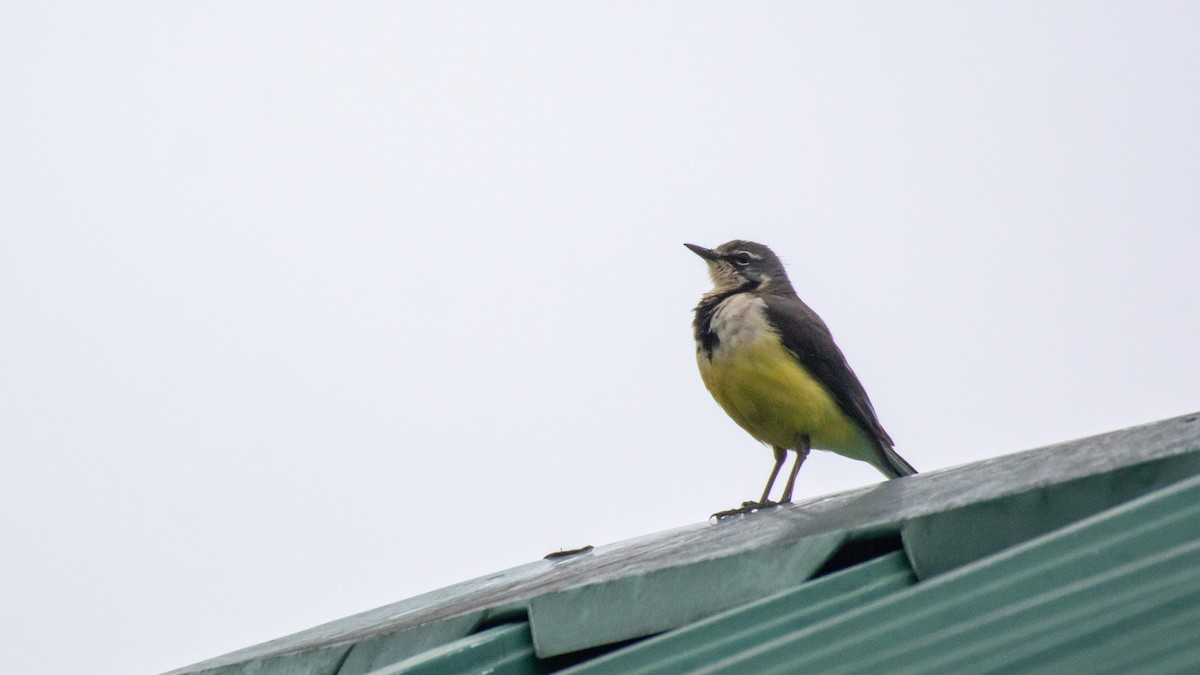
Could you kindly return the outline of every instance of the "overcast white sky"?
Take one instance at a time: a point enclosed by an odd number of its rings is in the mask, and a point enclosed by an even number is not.
[[[694,363],[689,311],[709,285],[702,262],[681,245],[750,237],[777,249],[802,297],[825,317],[905,458],[927,471],[1200,410],[1200,123],[1200,4],[1183,2],[871,3],[374,3],[8,3],[0,5],[0,629],[8,672],[157,673],[582,544],[599,545],[695,522],[758,494],[772,455],[728,420],[704,390]],[[878,481],[873,468],[823,453],[804,466],[797,494],[808,497]]]

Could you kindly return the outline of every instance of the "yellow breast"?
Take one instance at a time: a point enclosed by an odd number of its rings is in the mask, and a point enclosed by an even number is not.
[[[840,408],[826,389],[783,346],[779,338],[753,306],[735,306],[728,307],[736,316],[726,317],[725,326],[714,320],[714,327],[726,329],[728,340],[724,335],[710,356],[699,349],[697,356],[702,379],[713,397],[732,419],[758,441],[774,446],[794,449],[801,434],[809,436],[812,448],[829,450],[860,459],[870,455],[870,446],[861,430]],[[736,333],[730,330],[730,325],[737,325]]]

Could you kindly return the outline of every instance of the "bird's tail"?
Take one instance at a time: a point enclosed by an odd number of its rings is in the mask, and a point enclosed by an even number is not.
[[[881,443],[880,454],[881,463],[876,467],[890,479],[919,473],[916,469],[898,454],[889,446]]]

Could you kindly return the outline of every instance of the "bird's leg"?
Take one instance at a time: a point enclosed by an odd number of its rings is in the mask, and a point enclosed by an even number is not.
[[[791,501],[796,478],[801,466],[807,457],[810,451],[810,438],[806,435],[802,435],[799,440],[796,448],[797,458],[793,467],[781,498],[780,503],[790,503]]]
[[[786,458],[786,449],[781,447],[773,447],[775,463],[764,490],[760,501],[745,501],[739,508],[722,511],[712,514],[718,521],[731,516],[748,514],[756,510],[764,509],[778,504],[769,500],[769,494]]]
[[[773,446],[775,463],[758,504],[763,505],[769,505],[769,494],[786,458],[786,449],[778,446]]]

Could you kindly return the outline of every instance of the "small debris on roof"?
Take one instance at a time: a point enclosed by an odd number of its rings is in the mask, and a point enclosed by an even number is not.
[[[552,552],[545,555],[544,559],[550,560],[564,558],[591,551],[594,547],[591,545],[586,545],[582,547],[568,550],[561,550],[556,552]]]

